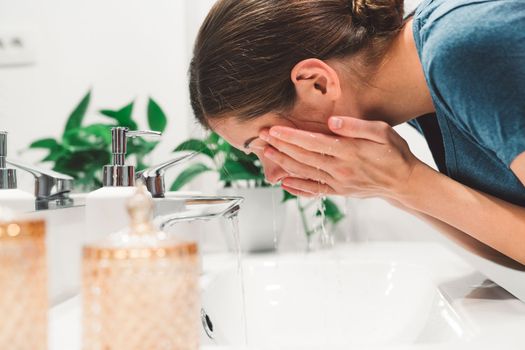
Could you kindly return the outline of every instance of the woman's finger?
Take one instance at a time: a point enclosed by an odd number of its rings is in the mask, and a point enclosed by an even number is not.
[[[328,135],[281,126],[274,126],[269,131],[270,138],[278,139],[305,149],[309,151],[332,156],[336,156],[343,151],[342,141],[340,138]],[[264,139],[267,135],[262,132],[259,136]]]
[[[282,185],[282,189],[296,196],[303,197],[316,197],[316,195],[311,193],[304,192],[297,189],[296,189]]]
[[[333,188],[326,184],[321,183],[314,181],[301,179],[299,178],[288,177],[288,178],[283,179],[282,184],[283,187],[292,188],[298,190],[302,192],[309,193],[313,195],[327,195],[336,194],[336,192]]]
[[[317,169],[318,168],[326,169],[329,164],[335,160],[332,156],[322,154],[315,152],[309,151],[303,148],[289,143],[280,139],[270,137],[267,131],[262,131],[260,137],[267,142],[276,149],[283,153],[300,162],[307,165]]]
[[[388,136],[391,130],[391,126],[385,122],[381,121],[372,121],[347,117],[340,117],[338,116],[329,118],[328,125],[331,131],[339,135],[352,138],[366,139],[372,141],[383,144],[388,141]]]
[[[287,172],[296,176],[326,183],[333,181],[333,178],[327,173],[319,168],[315,168],[301,163],[287,155],[279,151],[271,146],[267,146],[264,152],[264,156],[276,164],[280,166]]]

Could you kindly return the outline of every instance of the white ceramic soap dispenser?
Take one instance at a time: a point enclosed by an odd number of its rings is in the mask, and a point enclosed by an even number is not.
[[[0,206],[8,208],[15,212],[29,212],[35,210],[35,197],[31,194],[18,189],[17,188],[17,177],[15,169],[7,168],[6,162],[7,150],[7,132],[3,131],[0,131]]]
[[[153,131],[131,131],[127,128],[121,127],[116,127],[111,129],[112,137],[112,148],[113,160],[111,165],[104,166],[103,173],[103,187],[88,194],[86,198],[86,237],[85,242],[92,242],[96,240],[105,238],[109,234],[122,229],[128,226],[129,221],[125,206],[126,200],[132,196],[134,192],[135,178],[135,167],[130,165],[126,165],[125,160],[127,149],[127,141],[128,137],[135,137],[143,135],[156,135],[160,137],[161,133]]]

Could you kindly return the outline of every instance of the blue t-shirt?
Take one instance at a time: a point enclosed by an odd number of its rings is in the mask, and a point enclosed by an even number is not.
[[[440,171],[468,186],[525,207],[525,187],[509,168],[512,161],[525,150],[525,0],[424,0],[414,13],[413,32],[417,48],[436,111],[435,115],[420,117],[410,122],[426,137]]]

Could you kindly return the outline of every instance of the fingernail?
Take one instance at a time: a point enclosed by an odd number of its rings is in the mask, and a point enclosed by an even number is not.
[[[278,137],[280,136],[280,132],[278,130],[274,129],[270,129],[270,130],[269,134],[274,137]]]
[[[263,140],[267,142],[270,142],[270,136],[267,130],[265,130],[260,132],[259,137]]]
[[[341,118],[335,117],[333,117],[329,119],[330,127],[333,129],[341,129],[343,125],[343,121]]]

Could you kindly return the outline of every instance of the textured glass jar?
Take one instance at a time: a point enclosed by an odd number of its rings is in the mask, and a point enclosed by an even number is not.
[[[44,220],[12,221],[3,221],[0,217],[0,349],[33,350],[40,350],[47,349],[47,320],[48,304],[45,235],[45,224]]]
[[[156,230],[150,220],[152,205],[151,200],[141,187],[136,195],[129,200],[128,207],[131,218],[131,225],[129,229],[112,235],[107,239],[99,243],[85,247],[83,253],[83,350],[129,350],[140,349],[155,350],[159,349],[190,350],[199,349],[200,321],[200,295],[198,279],[200,270],[198,251],[196,243],[182,241],[172,236]]]

